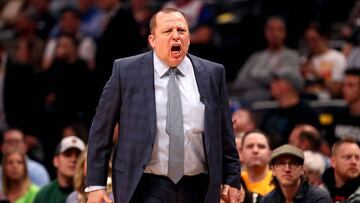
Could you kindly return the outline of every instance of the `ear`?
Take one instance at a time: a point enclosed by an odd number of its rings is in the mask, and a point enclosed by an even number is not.
[[[56,167],[54,168],[58,168],[59,164],[59,156],[57,155],[58,156],[54,156],[53,161],[53,165]]]
[[[269,169],[271,170],[273,176],[275,176],[275,171],[273,166],[271,165],[269,165]]]
[[[335,158],[334,157],[333,155],[330,160],[330,163],[331,167],[335,168],[336,162]]]
[[[148,37],[148,41],[150,45],[154,50],[155,48],[155,36],[152,34],[151,33]]]

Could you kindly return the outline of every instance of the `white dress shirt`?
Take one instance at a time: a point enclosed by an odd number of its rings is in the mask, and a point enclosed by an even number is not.
[[[181,74],[176,76],[176,81],[178,84],[180,91],[181,101],[183,113],[184,135],[184,175],[195,175],[207,172],[203,143],[204,117],[204,106],[201,102],[192,64],[189,58],[185,57],[184,59],[177,67]],[[170,68],[158,58],[154,52],[154,80],[155,90],[156,112],[156,135],[151,158],[144,172],[159,175],[167,176],[168,169],[169,147],[169,136],[166,131],[167,97],[167,86],[169,77],[165,75]]]
[[[188,175],[190,176],[202,173],[207,173],[205,153],[204,154],[203,138],[204,124],[205,106],[201,102],[192,63],[188,57],[183,58],[185,59],[177,66],[182,75],[177,75],[176,80],[179,86],[183,113],[184,135],[184,175]],[[155,91],[156,113],[156,135],[151,158],[144,172],[159,175],[167,176],[168,169],[169,147],[169,136],[166,132],[167,96],[167,86],[169,77],[165,76],[169,68],[169,67],[158,58],[154,52],[153,56],[154,60],[154,79]],[[103,186],[90,186],[85,189],[85,192],[89,192],[106,188]]]

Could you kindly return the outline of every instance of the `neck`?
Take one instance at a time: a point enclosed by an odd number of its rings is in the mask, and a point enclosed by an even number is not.
[[[283,49],[283,45],[271,45],[273,46],[269,46],[268,49],[270,52],[278,52],[282,50]]]
[[[334,173],[335,179],[335,186],[338,188],[342,187],[345,183],[345,180],[342,178],[341,178],[339,174],[335,171]]]
[[[316,53],[315,51],[315,55],[322,54],[328,51],[330,49],[326,46],[323,46],[320,48],[319,49]]]
[[[279,99],[278,100],[280,107],[285,108],[293,106],[297,104],[298,103],[299,103],[300,98],[295,94],[297,93],[290,93],[286,94],[283,94],[281,98]]]
[[[61,187],[71,187],[73,184],[73,178],[71,177],[66,177],[62,175],[58,175],[58,179],[57,177],[58,182]]]
[[[300,187],[301,182],[300,178],[297,183],[291,186],[282,186],[280,185],[281,190],[285,198],[286,202],[293,202],[293,199],[296,193]]]
[[[256,182],[260,181],[265,178],[266,175],[268,171],[268,167],[266,164],[265,166],[261,166],[253,167],[249,170],[247,170],[248,175],[250,180],[252,181],[250,182]]]
[[[16,181],[12,181],[8,186],[6,194],[7,196],[11,196],[15,198],[22,196],[26,191],[28,186],[28,184],[22,180],[18,180]]]
[[[360,116],[360,99],[356,101],[349,105],[350,110],[351,114],[351,115],[356,116]]]

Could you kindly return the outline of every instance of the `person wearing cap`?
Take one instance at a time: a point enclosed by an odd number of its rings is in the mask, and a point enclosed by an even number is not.
[[[262,130],[269,133],[272,146],[277,147],[288,142],[288,138],[292,130],[296,125],[301,124],[309,124],[318,128],[320,125],[318,119],[318,115],[315,110],[310,107],[301,97],[303,83],[300,75],[295,76],[294,73],[291,73],[285,69],[282,69],[277,72],[272,73],[273,77],[271,83],[271,94],[278,104],[278,107],[270,110],[263,118],[260,126]]]
[[[285,46],[286,30],[286,22],[280,17],[275,17],[275,16],[267,19],[264,30],[264,34],[267,42],[267,48],[254,53],[250,56],[238,72],[232,86],[236,90],[242,101],[249,103],[271,99],[271,95],[269,91],[269,87],[271,80],[271,72],[276,71],[281,67],[287,68],[289,72],[296,73],[299,62],[299,57],[297,52]]]
[[[53,164],[57,170],[57,178],[45,186],[40,190],[35,198],[34,203],[65,203],[67,197],[73,190],[73,180],[76,170],[76,165],[78,157],[85,148],[85,144],[82,140],[75,136],[69,136],[62,139],[59,145],[57,146],[53,160]]]
[[[331,200],[328,194],[324,191],[320,189],[310,185],[303,177],[304,169],[303,167],[304,163],[304,155],[303,151],[298,148],[288,144],[285,144],[275,149],[272,153],[270,163],[270,167],[273,174],[273,178],[272,182],[275,186],[275,189],[264,197],[260,202],[261,203],[320,203],[331,203]]]

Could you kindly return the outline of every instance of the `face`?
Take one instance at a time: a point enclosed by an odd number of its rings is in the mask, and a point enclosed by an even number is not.
[[[117,0],[95,0],[96,5],[100,7],[102,9],[106,11],[110,11],[114,6],[117,2]]]
[[[276,99],[287,93],[291,88],[291,86],[286,80],[282,79],[276,79],[272,81],[270,85],[271,89],[271,92],[272,96]]]
[[[278,47],[283,45],[286,36],[286,32],[284,23],[280,20],[276,19],[273,19],[268,22],[265,29],[265,36],[270,47]]]
[[[253,128],[253,124],[250,117],[250,113],[248,111],[241,109],[234,112],[233,116],[232,114],[232,118],[233,128],[236,133],[238,133],[245,132],[252,129]]]
[[[263,134],[259,133],[255,132],[257,133],[252,133],[247,135],[243,141],[241,151],[243,162],[245,164],[246,168],[250,169],[254,167],[262,167],[267,166],[268,162],[269,163],[271,152],[269,145],[266,138]]]
[[[352,75],[346,75],[345,78],[342,91],[343,93],[343,97],[349,104],[354,103],[360,100],[360,77]]]
[[[5,172],[7,177],[11,180],[22,180],[25,176],[25,161],[20,153],[11,153],[5,162]]]
[[[175,12],[167,13],[159,12],[156,17],[156,25],[153,30],[153,33],[149,35],[148,39],[151,46],[154,50],[156,55],[165,63],[170,67],[174,67],[181,63],[188,51],[190,43],[190,36],[187,23],[184,17],[179,12]]]
[[[306,177],[310,184],[315,185],[320,185],[322,181],[321,180],[321,175],[319,171],[316,171],[309,169],[305,164],[304,169],[304,176]]]
[[[346,181],[346,180],[355,178],[359,176],[360,174],[360,150],[359,146],[353,143],[342,143],[338,148],[336,152],[332,157],[331,160],[331,164],[335,170],[335,173],[341,178]]]
[[[275,160],[274,163],[271,168],[272,170],[273,176],[275,176],[281,186],[288,187],[295,186],[299,183],[301,175],[303,174],[303,167],[301,162],[294,157],[290,155],[283,155]]]
[[[66,60],[72,57],[72,56],[76,56],[76,46],[73,42],[69,37],[67,37],[63,36],[59,38],[55,52],[56,57],[57,59]]]
[[[323,45],[324,47],[326,43],[324,38],[322,38],[318,32],[313,29],[308,29],[305,33],[305,39],[308,47],[311,53],[315,53],[316,54],[321,52]]]
[[[60,21],[60,28],[64,33],[72,35],[72,34],[76,34],[78,32],[80,25],[80,21],[77,15],[74,13],[70,11],[66,11],[66,12],[62,14]]]
[[[75,174],[76,170],[76,166],[78,155],[79,157],[80,152],[79,150],[74,148],[70,148],[64,152],[54,157],[54,164],[57,169],[57,171],[58,175],[65,176],[63,177],[72,178]]]
[[[23,133],[17,130],[11,130],[6,132],[5,132],[3,136],[4,136],[3,139],[2,152],[4,153],[8,152],[13,149],[19,150],[20,152],[25,153],[26,151],[26,146],[24,140],[24,138]]]

